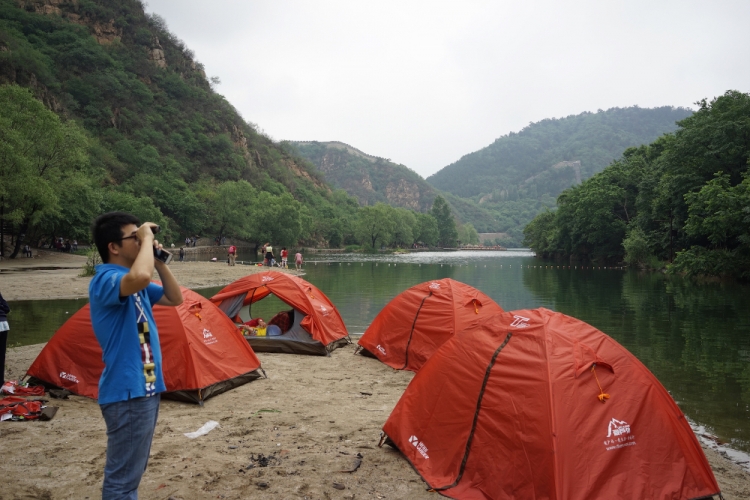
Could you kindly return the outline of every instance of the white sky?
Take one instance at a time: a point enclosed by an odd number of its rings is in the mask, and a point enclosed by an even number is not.
[[[246,121],[253,122],[275,140],[343,141],[365,152],[403,164],[426,177],[471,152],[487,146],[498,137],[543,119],[624,106],[656,107],[666,105],[691,107],[700,98],[713,98],[730,89],[750,91],[750,0],[583,0],[495,1],[221,0],[147,0],[147,12],[162,15],[170,30],[193,50],[209,76],[218,76],[222,83],[217,88],[240,112]]]

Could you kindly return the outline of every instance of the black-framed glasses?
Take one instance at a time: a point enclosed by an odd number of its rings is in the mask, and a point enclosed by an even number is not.
[[[133,239],[137,238],[137,234],[132,234],[132,235],[120,238],[116,241],[121,241],[129,239]]]

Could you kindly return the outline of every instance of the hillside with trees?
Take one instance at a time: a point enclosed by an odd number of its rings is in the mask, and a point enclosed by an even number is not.
[[[332,190],[311,164],[281,148],[243,118],[215,89],[219,79],[206,77],[201,63],[158,15],[147,16],[139,0],[20,1],[0,0],[0,82],[3,86],[0,114],[4,161],[0,168],[0,219],[17,247],[61,235],[87,241],[89,223],[96,214],[115,208],[132,211],[142,219],[162,223],[168,240],[179,241],[186,235],[231,236],[258,243],[268,240],[290,244],[298,241],[325,242],[338,230],[332,220],[347,216],[352,202],[344,193]]]
[[[359,200],[361,205],[373,205],[378,202],[419,211],[427,211],[431,207],[436,195],[435,189],[416,173],[403,165],[394,163],[387,159],[370,155],[341,142],[287,141],[282,144],[291,148],[302,157],[315,164],[328,183],[337,188],[342,189]]]
[[[438,191],[415,172],[403,165],[394,163],[387,159],[367,154],[349,145],[339,142],[288,141],[281,143],[293,152],[313,163],[327,182],[336,188],[342,189],[355,198],[364,206],[383,203],[424,213],[430,211],[437,196],[442,196],[449,203],[451,211],[461,224],[470,224],[479,232],[494,232],[499,223],[494,215],[474,202],[451,194]]]
[[[682,108],[662,107],[650,109],[632,107],[611,109],[594,113],[588,112],[560,119],[548,119],[529,125],[519,132],[500,137],[487,147],[463,157],[459,160],[427,178],[428,182],[438,189],[474,202],[496,219],[495,231],[509,232],[520,244],[522,228],[546,207],[553,207],[556,197],[566,188],[580,183],[603,169],[627,148],[649,143],[661,135],[676,129],[675,122],[688,117],[692,111]]]
[[[750,175],[748,171],[750,159],[750,94],[729,90],[723,96],[698,102],[699,110],[678,123],[679,127],[674,133],[664,135],[648,145],[629,149],[605,169],[580,185],[567,189],[557,199],[557,210],[541,213],[524,230],[525,242],[541,256],[561,259],[613,263],[624,261],[634,266],[661,268],[667,263],[670,270],[687,274],[737,278],[750,281]]]

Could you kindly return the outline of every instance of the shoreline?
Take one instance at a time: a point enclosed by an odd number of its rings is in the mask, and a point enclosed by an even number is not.
[[[88,297],[88,287],[91,277],[83,277],[79,276],[86,262],[86,256],[56,252],[48,252],[42,250],[33,258],[19,258],[0,261],[0,289],[6,301],[73,299]],[[174,261],[168,266],[180,285],[190,289],[195,289],[224,286],[239,278],[251,274],[270,270],[304,276],[304,270],[273,268],[241,264],[229,266],[224,262],[194,261]],[[154,279],[158,279],[158,274],[154,271]]]
[[[267,498],[436,498],[399,452],[378,445],[380,429],[413,376],[412,372],[394,371],[377,360],[353,355],[354,344],[335,350],[330,357],[257,353],[269,378],[256,380],[208,400],[203,407],[170,401],[163,401],[150,461],[139,492],[143,499],[242,498],[255,495]],[[0,439],[4,444],[4,472],[15,481],[14,494],[34,498],[97,498],[100,494],[106,437],[103,420],[96,401],[73,395],[67,400],[50,399],[49,405],[61,407],[54,419],[48,422],[0,422]],[[86,297],[89,278],[77,277],[87,258],[80,256],[51,252],[38,258],[0,261],[0,289],[7,300],[41,300]],[[750,474],[722,443],[715,443],[695,429],[725,499],[750,498]],[[169,265],[181,285],[192,289],[226,285],[241,276],[269,269],[264,267],[193,261]],[[7,349],[7,376],[17,379],[23,375],[45,344],[36,344]],[[183,433],[194,431],[211,419],[221,423],[218,428],[197,439],[187,439]],[[358,453],[363,455],[358,471],[347,472]],[[258,467],[256,459],[261,455],[271,460],[268,467]]]

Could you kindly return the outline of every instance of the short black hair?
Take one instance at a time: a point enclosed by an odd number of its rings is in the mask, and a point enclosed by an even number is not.
[[[123,212],[110,212],[98,216],[94,221],[91,228],[93,239],[99,253],[104,263],[108,263],[109,259],[109,254],[108,245],[112,242],[121,241],[123,237],[122,228],[127,225],[132,224],[140,227],[140,220],[131,214]]]

